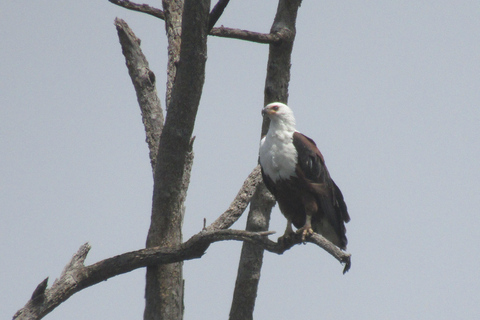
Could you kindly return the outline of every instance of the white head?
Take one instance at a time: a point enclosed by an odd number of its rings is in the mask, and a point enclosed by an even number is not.
[[[278,127],[280,126],[285,128],[282,128],[291,131],[295,131],[295,119],[292,110],[285,104],[278,102],[273,102],[264,107],[261,114],[268,116],[272,122],[270,125],[273,126]]]
[[[293,143],[293,135],[295,131],[295,121],[292,110],[285,104],[278,102],[268,104],[262,111],[262,114],[267,116],[271,120],[268,131],[265,137],[261,140],[261,144],[259,153],[260,163],[266,175],[270,177],[274,182],[280,179],[287,179],[295,174],[298,153]]]

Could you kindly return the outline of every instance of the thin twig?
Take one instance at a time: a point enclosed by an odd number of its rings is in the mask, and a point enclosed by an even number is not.
[[[219,1],[210,14],[209,21],[209,35],[220,37],[237,39],[259,43],[265,44],[276,43],[286,39],[289,35],[288,34],[274,33],[262,33],[234,28],[230,28],[222,26],[214,29],[213,27],[220,17],[229,1],[230,0],[219,0]],[[108,0],[109,2],[127,9],[148,14],[156,17],[165,21],[165,13],[160,9],[144,4],[139,4],[126,0]]]
[[[164,20],[165,18],[163,11],[157,8],[152,7],[146,4],[139,4],[132,2],[128,0],[107,0],[110,2],[114,4],[130,10],[136,11],[148,14]]]

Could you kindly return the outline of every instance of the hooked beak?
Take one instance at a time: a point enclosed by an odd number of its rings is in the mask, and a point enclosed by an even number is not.
[[[268,115],[267,116],[271,114],[272,113],[270,108],[264,107],[261,112],[262,116]]]

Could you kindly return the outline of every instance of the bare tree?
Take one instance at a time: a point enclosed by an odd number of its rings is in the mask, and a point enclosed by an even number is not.
[[[125,0],[108,0],[125,8],[149,14],[164,20],[168,41],[167,85],[166,92],[166,116],[164,121],[163,110],[156,91],[155,75],[149,68],[148,62],[140,47],[140,41],[124,20],[116,18],[115,23],[129,73],[135,88],[144,123],[154,179],[151,221],[145,249],[126,253],[87,266],[83,263],[91,247],[84,243],[65,267],[60,277],[48,289],[48,277],[38,285],[27,304],[14,315],[13,319],[41,319],[76,292],[112,277],[143,267],[147,267],[144,319],[182,319],[184,288],[182,269],[184,261],[201,257],[213,242],[229,240],[244,241],[230,313],[230,319],[252,319],[264,250],[279,254],[302,242],[301,237],[296,237],[289,245],[268,240],[270,213],[276,201],[263,185],[259,166],[255,167],[247,178],[229,207],[218,219],[184,243],[182,237],[182,228],[185,212],[184,204],[189,183],[193,157],[193,128],[204,82],[208,35],[252,41],[270,46],[266,80],[264,104],[274,101],[287,102],[291,55],[295,34],[296,14],[302,0],[280,0],[270,33],[266,34],[223,27],[213,28],[230,0],[220,0],[210,13],[210,0],[163,0],[163,10],[144,4],[138,4]],[[305,240],[324,249],[344,265],[344,273],[350,268],[350,254],[343,252],[319,234],[314,234]],[[246,230],[231,230],[231,226],[242,214],[250,203]],[[268,128],[268,123],[265,118],[260,133],[265,134]]]

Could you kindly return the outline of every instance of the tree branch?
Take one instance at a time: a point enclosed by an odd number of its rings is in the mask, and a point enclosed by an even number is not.
[[[242,186],[238,192],[235,198],[230,205],[228,209],[209,226],[205,230],[212,231],[218,229],[226,229],[232,226],[239,218],[243,213],[247,207],[251,200],[259,183],[263,182],[262,181],[260,165],[257,165],[249,175],[244,182]]]
[[[128,0],[107,0],[110,2],[114,4],[130,10],[136,11],[148,14],[164,20],[165,18],[164,12],[161,10],[150,6],[146,4],[140,4],[134,3]]]
[[[270,34],[256,32],[245,30],[232,28],[228,28],[223,26],[212,29],[209,34],[214,36],[221,37],[231,38],[249,41],[259,43],[267,44],[274,43],[278,42],[282,40],[282,34],[268,33]]]
[[[116,27],[123,54],[125,56],[127,68],[136,92],[137,98],[142,114],[142,119],[145,129],[146,135],[146,139],[149,149],[149,153],[152,170],[155,171],[157,153],[159,144],[160,137],[163,127],[164,118],[160,100],[158,97],[155,85],[155,75],[149,68],[148,62],[140,47],[140,39],[138,39],[125,21],[121,19],[116,18],[114,23]]]
[[[223,229],[214,231],[203,230],[192,237],[187,241],[176,247],[158,247],[143,249],[126,253],[109,258],[88,266],[83,265],[91,246],[87,243],[82,245],[65,267],[61,275],[53,284],[51,288],[47,288],[48,277],[38,285],[27,304],[13,316],[13,320],[34,320],[41,319],[74,294],[84,289],[109,279],[115,276],[143,267],[162,264],[169,264],[182,261],[201,258],[212,243],[229,240],[244,241],[276,254],[282,254],[295,245],[302,243],[301,236],[295,236],[287,246],[282,242],[273,242],[266,237],[276,232],[271,231],[263,232],[252,232],[240,230]],[[344,272],[350,267],[350,255],[342,251],[318,234],[314,234],[305,240],[323,248],[341,262],[346,264]]]
[[[212,10],[209,15],[209,20],[208,31],[210,31],[214,26],[220,17],[223,13],[230,0],[219,0]]]
[[[269,34],[234,28],[230,28],[222,26],[217,28],[214,28],[215,23],[217,22],[230,0],[219,0],[219,1],[210,13],[208,31],[209,29],[209,35],[220,37],[237,39],[259,43],[267,44],[276,43],[284,40],[288,40],[289,35],[280,33],[269,33]],[[157,8],[152,7],[146,4],[139,4],[126,0],[108,0],[109,2],[127,9],[148,14],[156,17],[165,21],[165,12]]]

